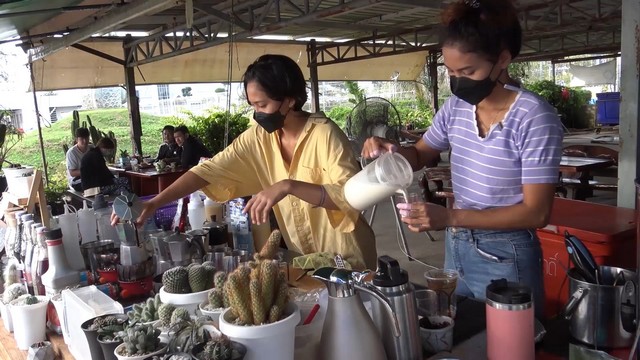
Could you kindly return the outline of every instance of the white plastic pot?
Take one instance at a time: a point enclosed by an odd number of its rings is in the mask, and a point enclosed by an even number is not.
[[[19,198],[25,198],[29,197],[30,188],[33,182],[34,166],[26,166],[21,168],[6,168],[6,167],[2,169],[6,178],[7,182],[7,191],[12,194]]]
[[[120,350],[121,349],[125,347],[125,343],[118,345],[114,351],[114,355],[119,359],[117,360],[141,360],[145,359],[150,358],[154,355],[164,354],[167,350],[167,344],[161,343],[162,347],[158,350],[154,352],[138,356],[124,356],[119,354]]]
[[[195,315],[198,308],[198,305],[208,299],[208,293],[210,289],[205,290],[200,292],[184,294],[177,294],[169,293],[165,291],[163,286],[160,290],[160,298],[163,303],[168,303],[173,305],[177,307],[184,308],[188,310],[190,314]]]
[[[289,302],[285,310],[285,318],[277,322],[269,324],[252,326],[241,326],[232,324],[229,319],[229,309],[226,309],[221,315],[219,319],[220,327],[220,331],[232,340],[242,344],[247,348],[247,352],[243,360],[259,360],[264,359],[267,353],[270,359],[287,360],[294,360],[295,329],[300,321],[300,311],[295,303]]]
[[[0,315],[2,318],[3,323],[4,327],[9,333],[13,333],[13,328],[11,315],[10,310],[10,304],[5,304],[4,302],[0,301]]]
[[[20,350],[28,350],[32,344],[46,340],[46,312],[49,301],[48,297],[44,296],[37,296],[39,303],[30,305],[18,305],[25,299],[16,299],[11,302],[10,312],[14,327],[14,338]]]
[[[208,310],[204,307],[206,307],[208,303],[208,301],[199,304],[199,311],[203,314],[201,315],[209,316],[212,320],[215,326],[219,328],[219,318],[222,313],[227,308],[220,308],[213,310]]]
[[[66,315],[64,311],[64,305],[62,299],[62,294],[55,294],[50,300],[53,304],[55,308],[60,324],[60,328],[62,332],[64,343],[67,344],[69,343],[69,337],[70,339],[69,330],[66,321]]]

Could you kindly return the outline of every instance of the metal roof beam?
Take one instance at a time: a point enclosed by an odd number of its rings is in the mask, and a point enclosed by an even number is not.
[[[233,7],[234,13],[246,23],[251,25],[251,29],[234,33],[231,37],[234,41],[277,31],[292,25],[302,25],[312,21],[329,17],[357,9],[361,9],[381,2],[381,0],[341,0],[337,6],[334,0],[317,0],[314,6],[293,6],[297,14],[292,16],[291,12],[293,3],[286,0],[269,0],[268,4],[260,8],[252,8],[251,5],[241,4]],[[221,31],[226,22],[216,16],[209,16],[194,20],[192,28],[188,28],[184,25],[179,26],[136,40],[124,46],[135,48],[126,60],[128,66],[135,66],[187,53],[225,43],[230,39],[226,36],[219,36]],[[326,7],[321,6],[328,2]]]
[[[150,13],[155,13],[173,7],[182,2],[181,0],[140,0],[120,7],[111,11],[104,16],[96,20],[91,24],[72,32],[61,38],[56,38],[49,42],[36,48],[29,50],[29,61],[32,62],[41,59],[58,51],[88,38],[97,33],[108,31],[129,20]]]

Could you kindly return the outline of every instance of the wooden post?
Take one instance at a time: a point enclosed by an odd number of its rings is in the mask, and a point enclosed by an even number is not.
[[[143,155],[142,150],[141,139],[142,133],[141,120],[139,108],[139,100],[136,93],[135,68],[124,65],[125,77],[125,88],[127,95],[127,100],[129,112],[130,124],[130,133],[132,141],[132,153],[134,154]],[[124,60],[128,59],[130,52],[134,51],[133,48],[128,48],[123,46],[124,50]],[[131,34],[127,34],[123,43],[123,45],[133,41]]]

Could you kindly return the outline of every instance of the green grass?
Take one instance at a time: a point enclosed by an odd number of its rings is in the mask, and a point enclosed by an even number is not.
[[[118,141],[118,150],[127,149],[130,154],[132,150],[130,135],[129,117],[127,109],[98,109],[100,110],[80,111],[81,121],[86,120],[87,114],[91,118],[93,125],[103,132],[113,131]],[[42,129],[44,148],[49,168],[57,172],[64,168],[65,155],[63,149],[63,144],[72,145],[71,126],[71,115],[58,121],[47,128]],[[162,117],[141,113],[142,123],[142,146],[143,154],[154,156],[162,142],[161,129],[167,124],[176,124],[176,119],[172,117]],[[37,130],[30,132],[24,136],[22,141],[13,148],[8,157],[9,162],[25,165],[32,165],[38,168],[42,168],[42,161]]]

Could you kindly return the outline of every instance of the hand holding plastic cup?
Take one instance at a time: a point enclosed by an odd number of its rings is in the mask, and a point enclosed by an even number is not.
[[[424,200],[420,194],[415,192],[407,192],[405,191],[401,194],[397,194],[395,198],[396,200],[396,206],[402,218],[407,218],[409,217],[414,218],[419,216],[424,213],[423,209]]]

